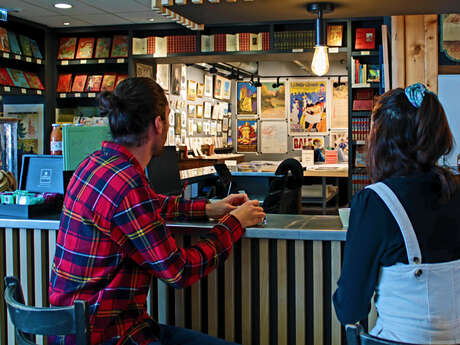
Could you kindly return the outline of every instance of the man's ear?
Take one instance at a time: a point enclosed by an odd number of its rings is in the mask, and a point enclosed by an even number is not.
[[[160,116],[156,116],[154,120],[154,124],[153,128],[156,134],[161,134],[164,130],[164,123]]]

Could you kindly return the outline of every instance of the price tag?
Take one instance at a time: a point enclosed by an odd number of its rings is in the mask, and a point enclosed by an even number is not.
[[[41,90],[37,90],[37,94],[40,95],[42,95],[42,91]]]
[[[15,59],[17,60],[21,60],[21,56],[19,55],[15,55]]]
[[[299,48],[295,48],[297,49],[292,49],[292,52],[295,53],[299,53],[303,52],[303,49]]]
[[[62,60],[61,63],[61,65],[68,65],[68,60]]]
[[[5,86],[4,88],[4,92],[10,92],[11,90],[9,86]]]
[[[81,93],[76,93],[75,92],[74,97],[79,98],[81,97]]]
[[[87,64],[87,60],[85,59],[81,60],[80,59],[80,64]]]
[[[370,51],[361,51],[361,55],[370,55]]]
[[[27,92],[27,90],[23,88],[22,87],[21,92],[22,94],[26,94]]]
[[[339,53],[339,48],[337,47],[330,47],[329,49],[328,47],[328,52],[331,53]]]
[[[88,97],[91,98],[95,98],[96,97],[96,93],[88,93]]]
[[[32,62],[32,58],[30,57],[26,57],[26,62]]]
[[[9,58],[10,57],[9,53],[4,52],[3,55],[4,58]]]
[[[62,98],[66,98],[68,96],[64,93],[62,93],[58,95],[60,96],[58,97]]]
[[[97,63],[98,62],[100,64],[102,64],[106,62],[106,60],[104,59],[98,59]]]
[[[118,60],[117,58],[117,63],[124,63],[125,61],[125,59],[123,58],[119,58]]]
[[[37,64],[42,64],[42,60],[40,59],[35,60],[37,61]]]

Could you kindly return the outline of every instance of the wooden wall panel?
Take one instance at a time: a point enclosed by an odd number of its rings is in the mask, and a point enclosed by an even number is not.
[[[305,345],[306,341],[305,331],[306,313],[305,288],[305,245],[304,241],[297,240],[299,241],[295,241],[295,268],[296,274],[295,295],[295,299],[296,307],[295,305],[296,335],[296,345]]]
[[[410,85],[414,83],[425,81],[425,50],[424,17],[423,15],[410,15],[405,18],[406,25],[405,34],[406,44],[405,42],[406,54],[406,85]]]
[[[438,51],[439,47],[438,42],[438,15],[425,15],[424,18],[425,49],[425,85],[433,92],[437,93],[438,89]]]
[[[234,277],[235,272],[234,271],[235,262],[234,255],[234,249],[227,259],[225,263],[225,292],[225,339],[229,341],[233,342],[235,338],[235,304]]]
[[[269,239],[259,239],[259,279],[260,313],[260,344],[269,344],[270,334],[269,319],[270,321],[269,296],[269,284],[266,282],[269,282]]]
[[[174,292],[174,298],[175,302],[174,307],[175,326],[181,327],[185,327],[185,289],[175,289]],[[184,246],[184,240],[183,236],[175,236],[176,244],[179,248]]]
[[[241,246],[242,246],[241,257],[242,291],[241,289],[242,305],[242,313],[241,317],[242,325],[242,345],[251,345],[252,330],[251,299],[252,276],[251,271],[251,239],[242,239]]]
[[[288,326],[287,319],[288,321],[287,300],[288,296],[287,295],[288,284],[287,279],[287,242],[283,240],[277,240],[277,290],[278,294],[277,298],[278,304],[277,311],[278,309],[278,344],[288,344],[287,337]]]
[[[391,19],[391,48],[392,60],[391,58],[392,66],[392,88],[405,87],[405,68],[406,70],[405,61],[405,16],[393,16]]]

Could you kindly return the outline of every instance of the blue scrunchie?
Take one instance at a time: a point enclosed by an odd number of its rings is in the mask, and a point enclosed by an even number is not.
[[[422,103],[426,92],[432,93],[422,84],[420,83],[416,83],[409,86],[405,88],[405,94],[408,99],[412,105],[416,108],[420,108],[420,107]]]

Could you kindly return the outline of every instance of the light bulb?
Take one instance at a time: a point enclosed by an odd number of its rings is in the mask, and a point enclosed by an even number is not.
[[[321,76],[327,73],[329,69],[329,61],[328,57],[327,46],[315,46],[315,49],[313,58],[311,68],[314,74]]]

